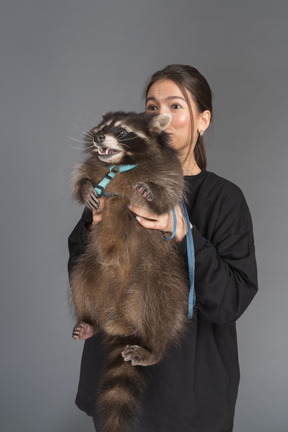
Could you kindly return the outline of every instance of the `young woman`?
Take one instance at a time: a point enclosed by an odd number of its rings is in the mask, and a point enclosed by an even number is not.
[[[241,190],[230,182],[206,170],[206,157],[203,139],[203,134],[209,126],[212,114],[211,90],[206,80],[195,68],[185,65],[169,65],[153,75],[146,89],[146,111],[172,114],[172,120],[166,131],[171,137],[172,146],[179,150],[188,197],[187,207],[191,224],[195,250],[195,285],[197,301],[197,316],[191,320],[188,332],[180,345],[169,350],[169,354],[158,364],[147,368],[148,384],[143,397],[141,414],[134,432],[231,432],[232,428],[239,381],[239,370],[235,322],[243,313],[257,292],[257,275],[252,224],[249,210]],[[83,353],[79,386],[76,402],[77,406],[89,415],[93,416],[104,360],[104,353],[101,349],[101,335],[92,336],[90,325],[84,324],[74,330],[74,339],[86,339]],[[70,271],[74,261],[85,249],[89,226],[101,222],[101,210],[92,214],[86,209],[69,238],[70,261],[69,266]],[[131,208],[140,224],[149,229],[157,229],[170,235],[173,230],[173,220],[172,211],[159,217],[131,203]],[[186,260],[185,224],[180,208],[176,208],[177,226],[175,238],[179,245],[180,252]],[[97,418],[93,419],[97,430]],[[102,199],[101,206],[106,205]]]

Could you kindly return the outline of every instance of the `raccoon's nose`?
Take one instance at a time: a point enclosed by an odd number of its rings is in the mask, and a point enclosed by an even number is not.
[[[94,136],[94,139],[96,143],[102,143],[105,139],[105,135],[103,134],[98,134]]]

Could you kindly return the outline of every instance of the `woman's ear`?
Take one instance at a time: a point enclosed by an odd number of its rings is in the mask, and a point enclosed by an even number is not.
[[[208,110],[204,110],[200,115],[200,120],[199,129],[198,133],[203,132],[209,127],[211,118],[211,112]]]

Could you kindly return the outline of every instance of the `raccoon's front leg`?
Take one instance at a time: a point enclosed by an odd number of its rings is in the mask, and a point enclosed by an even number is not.
[[[136,183],[133,187],[148,201],[152,201],[153,199],[153,194],[151,190],[147,184],[139,182],[140,183]]]
[[[99,197],[92,183],[89,179],[84,179],[80,182],[79,187],[79,191],[84,202],[87,207],[91,210],[98,210],[100,203]]]
[[[160,360],[161,356],[156,356],[156,354],[152,352],[147,349],[137,345],[127,345],[123,351],[121,353],[124,360],[125,361],[130,361],[132,366],[148,366],[156,364]]]
[[[134,184],[133,188],[148,202],[150,207],[152,211],[159,215],[167,212],[177,204],[177,200],[175,203],[175,198],[169,196],[168,191],[164,187],[153,182],[144,183],[140,182]]]

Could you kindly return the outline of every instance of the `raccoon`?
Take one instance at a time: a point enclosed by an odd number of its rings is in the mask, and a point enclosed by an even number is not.
[[[147,230],[139,224],[128,207],[131,202],[142,207],[148,208],[158,215],[164,214],[175,207],[183,195],[184,182],[182,169],[176,151],[169,145],[169,136],[165,131],[172,118],[167,114],[158,115],[115,112],[104,115],[101,123],[87,134],[85,150],[89,157],[77,168],[73,178],[73,192],[75,199],[92,210],[98,210],[100,196],[106,196],[101,222],[92,227],[85,253],[79,257],[70,278],[71,298],[77,321],[91,323],[95,332],[100,331],[106,335],[107,358],[96,409],[101,422],[101,432],[129,432],[139,410],[142,392],[145,386],[145,367],[158,363],[166,352],[169,345],[178,341],[184,333],[187,322],[188,286],[187,273],[174,240],[166,241],[158,230]]]

